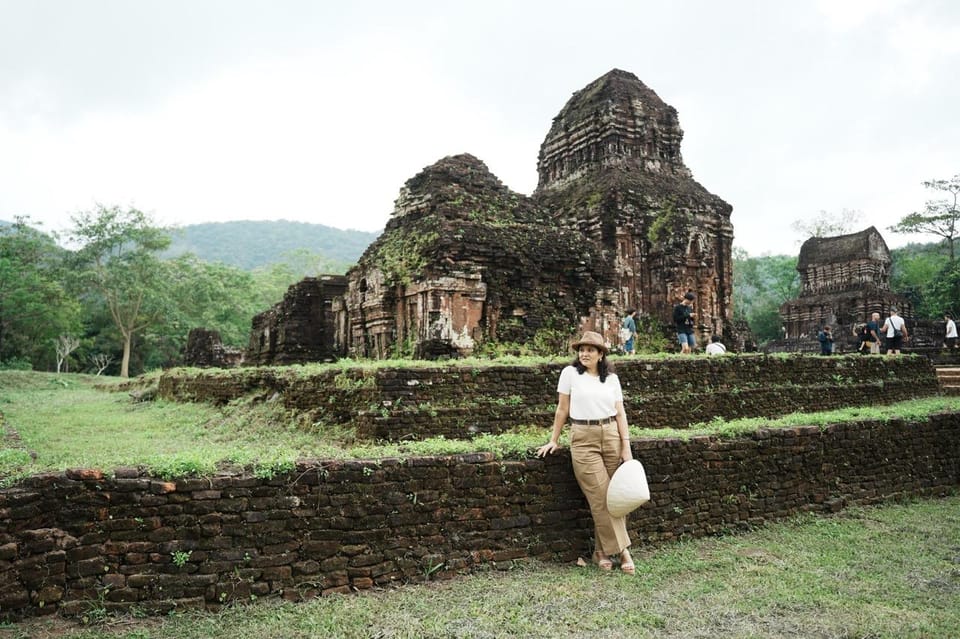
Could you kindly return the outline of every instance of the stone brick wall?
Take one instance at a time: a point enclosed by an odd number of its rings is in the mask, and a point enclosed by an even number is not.
[[[271,308],[255,316],[251,322],[251,332],[245,356],[245,362],[255,365],[286,364],[335,360],[342,352],[335,339],[336,319],[333,310],[334,301],[346,291],[346,277],[338,275],[323,275],[318,277],[308,277],[289,287],[282,300]]]
[[[210,330],[200,327],[190,329],[183,354],[184,365],[192,367],[214,367],[231,368],[241,365],[244,360],[244,352],[240,349],[225,347],[218,331]]]
[[[92,469],[33,477],[0,493],[0,617],[8,620],[58,611],[71,615],[97,608],[163,613],[174,609],[209,608],[271,595],[293,600],[401,582],[446,578],[486,565],[497,567],[526,556],[568,562],[591,551],[589,511],[572,475],[568,454],[547,459],[497,460],[488,454],[372,461],[302,461],[291,474],[266,480],[239,474],[169,481],[141,475],[136,469],[116,469],[114,478]],[[635,439],[633,452],[646,466],[653,500],[628,518],[634,546],[743,528],[804,511],[825,512],[902,497],[940,495],[955,491],[960,481],[960,414],[942,414],[926,422],[864,422],[820,428],[764,429],[740,438]]]
[[[391,440],[433,437],[463,438],[478,433],[499,432],[521,424],[551,425],[556,399],[556,382],[564,364],[474,367],[451,364],[433,367],[362,369],[333,369],[309,374],[276,368],[246,369],[229,373],[175,370],[164,372],[159,384],[160,395],[169,399],[209,401],[220,404],[256,391],[267,397],[277,394],[288,408],[309,413],[313,420],[353,426],[361,437]],[[860,405],[883,404],[939,393],[935,370],[928,359],[921,357],[844,357],[744,355],[740,356],[655,359],[628,358],[614,363],[625,392],[628,420],[632,425],[646,428],[683,427],[718,416],[726,418],[776,416],[802,410],[818,410]]]

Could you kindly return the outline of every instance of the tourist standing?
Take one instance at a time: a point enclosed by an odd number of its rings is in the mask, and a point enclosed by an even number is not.
[[[868,336],[869,350],[870,354],[879,354],[880,352],[881,333],[880,328],[880,312],[873,312],[869,321],[867,322],[866,327]]]
[[[685,354],[690,354],[696,345],[696,340],[694,334],[694,324],[693,301],[696,297],[692,291],[687,291],[682,298],[679,303],[674,306],[673,313],[673,321],[675,325],[678,341],[681,347],[681,352]]]
[[[818,335],[818,340],[821,346],[821,355],[831,355],[833,352],[833,345],[834,341],[831,330],[830,325],[824,325]]]
[[[957,349],[958,345],[958,334],[957,327],[955,322],[950,314],[945,314],[944,319],[946,323],[945,330],[945,347],[952,351]]]
[[[890,308],[890,315],[886,320],[881,328],[881,332],[885,334],[887,343],[887,355],[899,355],[904,341],[909,337],[905,324],[905,320],[899,316],[896,308]]]
[[[631,543],[626,528],[626,517],[614,517],[607,511],[606,494],[609,481],[621,462],[632,459],[628,428],[620,382],[607,361],[607,348],[601,335],[588,331],[571,346],[578,353],[572,364],[562,370],[558,384],[558,398],[550,441],[536,450],[538,458],[557,451],[562,429],[569,419],[571,426],[570,444],[574,474],[589,504],[594,525],[595,550],[592,558],[601,570],[612,570],[611,556],[619,555],[620,570],[634,575],[635,567],[628,549]]]
[[[625,316],[622,321],[620,332],[620,336],[623,343],[624,352],[629,355],[635,354],[635,341],[637,333],[637,328],[635,318],[637,310],[633,309],[628,309]]]

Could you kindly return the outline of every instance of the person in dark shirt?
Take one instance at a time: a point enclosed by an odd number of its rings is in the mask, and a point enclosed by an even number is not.
[[[880,354],[880,344],[881,340],[880,335],[880,313],[875,312],[872,313],[870,321],[868,321],[866,327],[868,335],[867,343],[869,343],[870,354]]]
[[[687,291],[679,303],[673,308],[673,321],[675,325],[678,341],[681,347],[681,352],[689,355],[696,346],[696,339],[694,333],[694,324],[693,301],[696,297],[692,291]]]
[[[833,352],[833,338],[830,327],[826,324],[818,334],[818,339],[821,346],[821,355],[831,355]]]

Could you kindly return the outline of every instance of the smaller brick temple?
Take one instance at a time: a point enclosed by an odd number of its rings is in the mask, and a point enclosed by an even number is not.
[[[908,322],[912,319],[913,308],[907,299],[891,292],[890,285],[891,256],[885,241],[874,226],[856,233],[832,237],[813,237],[804,242],[800,251],[797,267],[801,282],[801,296],[781,305],[780,312],[787,341],[815,339],[820,327],[829,324],[838,340],[853,341],[852,326],[867,321],[873,311],[885,318],[894,306]]]

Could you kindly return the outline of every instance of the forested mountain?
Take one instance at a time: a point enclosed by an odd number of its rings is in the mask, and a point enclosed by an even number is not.
[[[240,221],[187,225],[172,231],[172,244],[163,256],[170,257],[190,253],[207,262],[218,262],[250,271],[269,264],[290,261],[290,256],[307,254],[322,257],[325,272],[342,273],[358,259],[379,233],[337,229],[324,225],[281,220],[277,221]]]

